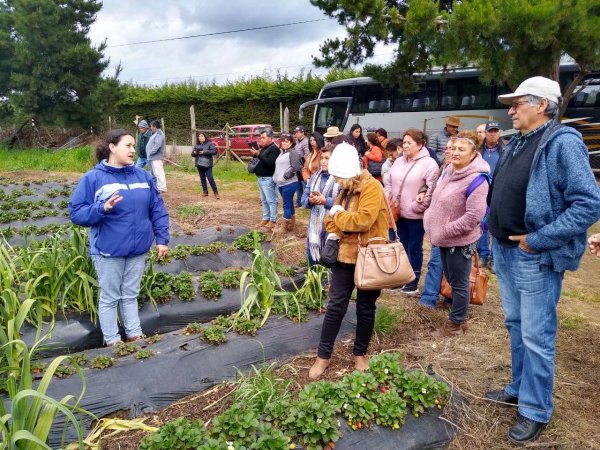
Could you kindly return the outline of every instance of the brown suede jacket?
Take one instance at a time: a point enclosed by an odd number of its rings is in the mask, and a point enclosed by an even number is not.
[[[338,256],[338,261],[343,263],[356,264],[358,249],[358,237],[360,233],[361,246],[366,246],[368,239],[375,237],[380,237],[387,240],[389,236],[388,231],[387,208],[381,183],[369,174],[367,170],[363,170],[360,181],[346,210],[336,213],[333,218],[328,216],[325,221],[327,233],[334,233],[341,237]],[[339,204],[342,192],[335,202]]]

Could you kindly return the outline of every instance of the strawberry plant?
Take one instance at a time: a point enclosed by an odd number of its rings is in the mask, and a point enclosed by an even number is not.
[[[157,333],[154,333],[156,334],[150,336],[145,339],[147,343],[151,345],[158,342],[162,339],[161,335]]]
[[[345,402],[342,408],[343,416],[347,419],[350,426],[354,429],[370,422],[375,416],[377,409],[376,401],[378,384],[373,375],[367,372],[355,372],[345,377],[341,382],[341,387],[345,396]]]
[[[209,270],[200,275],[199,279],[202,293],[206,298],[215,300],[222,295],[222,286],[219,281],[215,273],[215,272]]]
[[[172,285],[174,277],[173,275],[165,272],[156,272],[154,278],[152,282],[150,295],[158,302],[163,302],[167,300],[171,297]]]
[[[414,371],[409,373],[402,382],[396,383],[396,387],[401,393],[407,404],[412,410],[414,415],[418,417],[418,414],[423,413],[425,409],[436,406],[441,409],[441,406],[449,396],[450,392],[448,385],[420,371]]]
[[[200,339],[201,339],[214,345],[216,345],[227,342],[228,338],[222,328],[217,326],[208,326],[210,327],[203,328],[200,332]]]
[[[207,432],[203,423],[199,420],[189,421],[182,417],[180,417],[163,425],[158,431],[151,435],[145,437],[140,444],[140,450],[178,450],[197,449],[205,441]]]
[[[407,413],[407,404],[399,395],[395,389],[387,389],[377,397],[377,415],[375,420],[378,425],[384,426],[388,426],[394,429],[400,429],[400,424],[404,423],[404,419]]]
[[[213,438],[226,441],[234,441],[237,447],[249,447],[255,442],[259,429],[259,413],[253,408],[237,403],[235,403],[226,411],[213,419],[210,434]]]
[[[224,288],[238,288],[241,276],[241,271],[236,269],[227,269],[221,273],[220,280],[221,278],[221,283]]]
[[[135,353],[139,350],[139,347],[132,343],[120,342],[114,346],[113,350],[113,354],[114,354],[119,357],[121,357],[129,355]]]
[[[184,328],[183,333],[186,335],[196,334],[200,333],[203,328],[201,324],[197,323],[190,323]]]
[[[336,412],[340,412],[345,401],[345,396],[341,384],[326,380],[309,383],[300,393],[299,398],[302,400],[307,400],[317,398],[322,398],[329,404],[333,406]]]
[[[172,283],[173,290],[178,294],[180,300],[185,301],[190,301],[194,299],[195,294],[195,290],[193,286],[192,276],[191,273],[184,271],[175,276]]]
[[[254,442],[250,448],[260,450],[277,450],[290,448],[288,440],[282,431],[273,427],[270,423],[260,422],[258,429],[258,439]]]
[[[77,353],[68,357],[69,363],[73,365],[84,366],[87,362],[87,356],[83,353]]]
[[[42,363],[38,362],[32,362],[31,365],[30,369],[33,374],[39,374],[43,373],[46,368],[46,365]]]
[[[140,360],[149,358],[155,355],[155,352],[149,349],[141,349],[136,353],[135,357]]]
[[[394,384],[399,387],[407,375],[407,373],[402,366],[402,358],[400,353],[393,353],[383,353],[370,358],[369,363],[369,373],[371,373],[379,384]]]
[[[67,378],[74,374],[75,373],[75,369],[73,367],[66,365],[61,364],[56,367],[54,374],[57,378]]]
[[[256,231],[251,231],[242,235],[241,235],[234,240],[232,246],[236,249],[249,252],[254,250],[255,246],[255,242],[261,244],[266,241],[267,237],[264,233]]]
[[[98,356],[92,360],[91,365],[92,368],[103,369],[110,367],[114,364],[114,359],[111,357],[107,355],[100,355]]]
[[[338,440],[339,436],[338,422],[335,415],[335,411],[334,407],[321,398],[310,398],[297,401],[291,406],[285,419],[282,424],[283,429],[293,438],[297,439],[303,442],[307,450],[313,450],[322,449],[323,446]]]
[[[220,315],[210,322],[212,323],[210,324],[220,327],[224,329],[229,329],[232,325],[233,319],[229,316]]]
[[[236,333],[240,334],[245,335],[255,336],[258,330],[258,324],[256,320],[251,319],[239,318],[233,324],[233,329]]]
[[[188,250],[188,246],[187,246],[183,244],[180,244],[170,251],[171,255],[174,259],[179,260],[186,259],[188,255],[189,251]]]

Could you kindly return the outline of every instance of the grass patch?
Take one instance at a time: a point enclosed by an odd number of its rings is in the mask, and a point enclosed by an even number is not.
[[[401,315],[399,311],[393,310],[385,306],[381,305],[377,309],[375,320],[374,331],[378,336],[382,336],[391,334],[395,331],[397,326],[401,319]]]
[[[600,304],[600,293],[598,292],[579,291],[571,289],[567,289],[562,292],[562,297],[567,297],[569,298],[581,300],[588,303],[596,304]]]
[[[588,323],[589,321],[587,317],[580,313],[574,315],[566,316],[560,319],[559,320],[559,324],[560,328],[572,330],[577,329]]]
[[[95,161],[92,147],[88,146],[77,148],[61,150],[31,149],[15,149],[9,150],[6,146],[0,145],[0,172],[5,172],[25,170],[55,171],[58,172],[85,172],[90,169],[95,165]]]
[[[183,219],[189,219],[202,217],[205,213],[205,208],[201,205],[183,205],[176,208],[176,214]]]

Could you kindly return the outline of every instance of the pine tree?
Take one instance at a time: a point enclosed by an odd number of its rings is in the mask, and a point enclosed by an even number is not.
[[[87,35],[102,5],[100,1],[92,0],[0,0],[0,75],[0,95],[8,98],[15,110],[23,117],[30,117],[45,124],[91,126],[98,118],[98,90],[111,81],[102,82],[101,74],[109,63],[103,56],[105,44],[93,47]]]
[[[327,67],[347,67],[367,61],[373,56],[376,44],[381,43],[393,46],[395,53],[393,61],[386,65],[366,64],[364,73],[388,84],[397,83],[408,86],[412,85],[414,73],[428,71],[437,66],[443,67],[473,65],[482,68],[482,80],[499,84],[506,83],[513,87],[529,76],[542,75],[558,80],[558,72],[561,56],[568,54],[579,65],[580,74],[564,92],[566,106],[574,89],[584,76],[600,65],[600,0],[465,0],[461,1],[409,0],[311,0],[311,3],[346,27],[347,37],[326,40],[320,49],[322,55],[314,58],[315,65]]]

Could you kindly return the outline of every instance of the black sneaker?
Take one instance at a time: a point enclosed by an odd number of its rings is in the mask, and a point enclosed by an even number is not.
[[[533,441],[533,440],[537,439],[547,425],[546,423],[541,423],[527,418],[519,414],[516,422],[512,427],[508,434],[508,439],[515,444],[521,444]]]
[[[405,295],[411,296],[415,296],[419,294],[419,289],[417,288],[419,287],[406,285],[402,287],[395,291]]]

